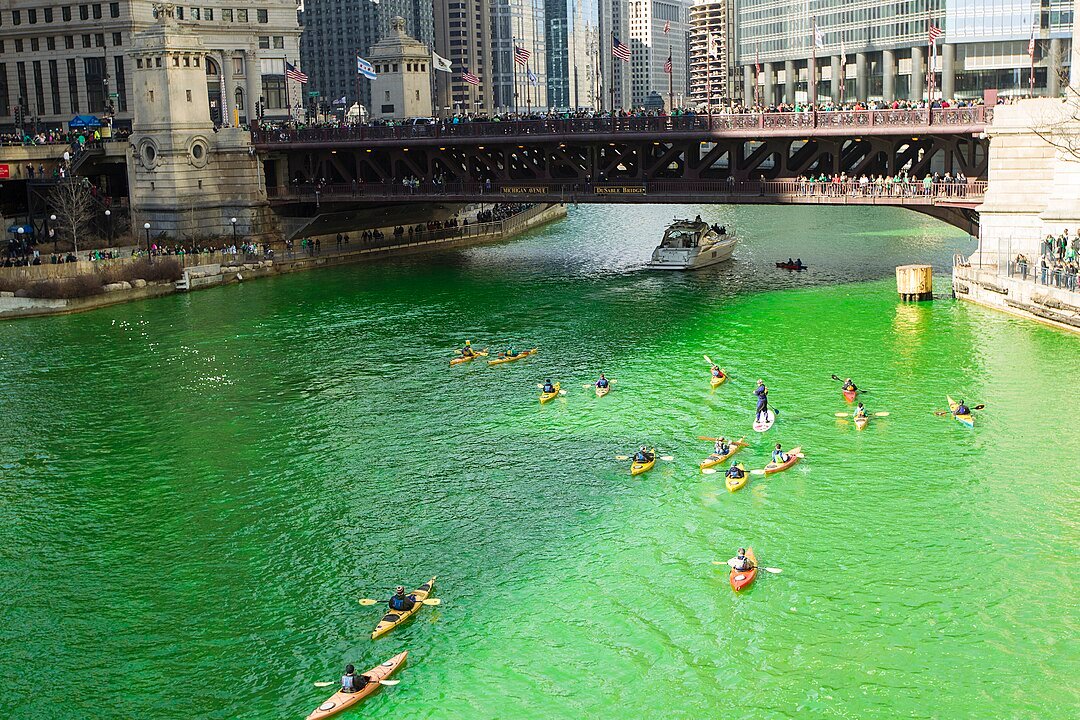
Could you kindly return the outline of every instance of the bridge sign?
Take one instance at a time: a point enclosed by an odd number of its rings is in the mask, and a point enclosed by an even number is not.
[[[624,185],[620,186],[595,186],[594,193],[598,195],[611,194],[646,194],[646,189],[644,185]]]

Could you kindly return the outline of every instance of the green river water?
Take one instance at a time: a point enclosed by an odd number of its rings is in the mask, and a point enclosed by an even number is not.
[[[510,242],[433,256],[299,274],[69,316],[0,325],[0,592],[0,716],[7,718],[302,718],[331,694],[311,683],[338,678],[346,661],[366,669],[407,648],[411,653],[400,682],[340,717],[469,719],[594,718],[1071,718],[1080,706],[1077,596],[1080,429],[1074,419],[1080,351],[1078,338],[946,298],[950,257],[974,246],[963,233],[895,208],[572,207],[570,217]],[[640,269],[670,218],[700,213],[743,237],[733,262],[692,274],[658,274]],[[732,493],[696,467],[709,448],[696,435],[751,435],[740,460],[762,468],[772,442],[803,446],[807,458],[795,468]],[[356,602],[434,576],[442,604],[374,643],[368,636],[380,613]],[[904,262],[934,262],[940,297],[932,303],[899,305],[891,270]],[[450,369],[446,361],[467,337],[477,344],[542,348],[531,360],[490,368],[478,362]],[[736,596],[720,566],[740,544],[753,544],[762,564],[782,568]],[[892,412],[860,433],[832,416],[847,408],[830,373],[855,376],[870,409]],[[676,458],[635,479],[615,457],[644,442]],[[751,431],[754,380],[765,377],[780,419],[764,436]],[[986,406],[972,430],[934,414],[948,393]],[[561,379],[569,395],[540,407],[535,382]],[[602,401],[580,387],[602,370],[619,382]],[[723,364],[733,379],[711,392],[703,353]],[[793,254],[812,268],[796,276],[771,267]]]

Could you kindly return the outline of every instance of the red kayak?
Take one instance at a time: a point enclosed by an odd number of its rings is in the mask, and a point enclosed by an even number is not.
[[[729,575],[729,579],[732,589],[737,592],[750,585],[754,580],[758,571],[756,557],[752,548],[747,548],[746,553],[746,557],[750,560],[754,567],[748,571],[742,572],[731,569]]]
[[[856,401],[858,390],[848,390],[844,389],[842,392],[847,402],[851,403]]]
[[[778,262],[775,263],[777,268],[789,270],[798,271],[806,270],[808,266],[804,264],[805,265],[797,265]]]

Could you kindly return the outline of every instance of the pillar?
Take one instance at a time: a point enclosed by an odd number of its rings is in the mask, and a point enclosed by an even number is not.
[[[754,68],[750,65],[744,65],[743,70],[743,82],[744,96],[743,105],[748,108],[754,106]]]
[[[808,78],[807,97],[807,102],[819,103],[821,99],[817,97],[818,74],[818,60],[813,57],[807,60],[807,74]]]
[[[840,88],[840,80],[842,72],[841,63],[841,58],[838,56],[831,56],[830,98],[835,103],[839,103],[841,95]]]
[[[914,101],[918,101],[924,98],[925,87],[925,78],[926,68],[923,61],[924,55],[922,46],[916,46],[911,49],[911,69],[909,98]]]
[[[1074,0],[1073,7],[1073,21],[1071,51],[1070,87],[1080,91],[1080,0]]]
[[[764,84],[763,105],[770,106],[775,103],[775,68],[772,62],[767,62],[763,64],[764,76]]]
[[[953,100],[955,95],[956,51],[955,45],[950,43],[942,46],[942,69],[941,88],[942,98],[951,101]]]
[[[867,61],[867,56],[865,52],[860,52],[856,54],[856,96],[859,101],[866,102],[869,94],[869,65]]]
[[[794,104],[795,100],[796,76],[795,63],[791,60],[786,60],[784,67],[785,79],[784,98],[784,102],[788,104]]]
[[[884,50],[882,54],[883,90],[883,100],[886,102],[891,102],[896,99],[895,87],[897,71],[896,55],[894,50]]]
[[[245,113],[247,117],[249,127],[254,127],[256,120],[256,103],[260,102],[262,94],[261,73],[261,66],[257,51],[248,48],[244,51],[245,91],[246,95],[245,102]]]
[[[1050,62],[1047,70],[1048,78],[1047,95],[1050,97],[1058,97],[1061,93],[1062,48],[1062,42],[1060,38],[1050,38],[1049,56]]]

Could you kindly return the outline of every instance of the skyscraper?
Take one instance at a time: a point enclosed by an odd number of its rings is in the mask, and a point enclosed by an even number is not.
[[[630,40],[629,10],[627,0],[598,0],[598,51],[601,73],[600,104],[604,109],[613,110],[630,107],[631,101],[631,71],[629,59],[624,60],[612,54],[615,41],[629,46]]]
[[[467,112],[487,111],[495,107],[493,91],[492,4],[489,0],[433,0],[435,35],[435,52],[452,62],[452,73],[436,73],[436,103],[438,114],[443,115]],[[479,84],[468,83],[462,78],[465,71],[478,78]]]
[[[576,108],[595,107],[597,78],[596,39],[597,8],[595,0],[545,0],[545,30],[547,54],[547,83],[549,104],[556,108]]]
[[[301,37],[300,50],[304,68],[310,79],[309,86],[311,90],[320,92],[323,102],[333,102],[342,96],[346,97],[346,106],[358,101],[367,108],[371,105],[370,84],[367,79],[357,81],[356,54],[366,54],[369,48],[379,40],[379,0],[305,0],[305,8],[302,14],[304,31]]]
[[[689,55],[690,73],[689,88],[690,104],[697,106],[708,105],[721,106],[726,104],[732,93],[730,80],[729,35],[733,0],[698,0],[690,7]]]
[[[629,0],[629,34],[632,52],[631,69],[631,102],[633,107],[652,106],[659,102],[669,106],[686,93],[686,42],[688,27],[688,0]],[[670,73],[666,70],[669,57],[671,61]]]

